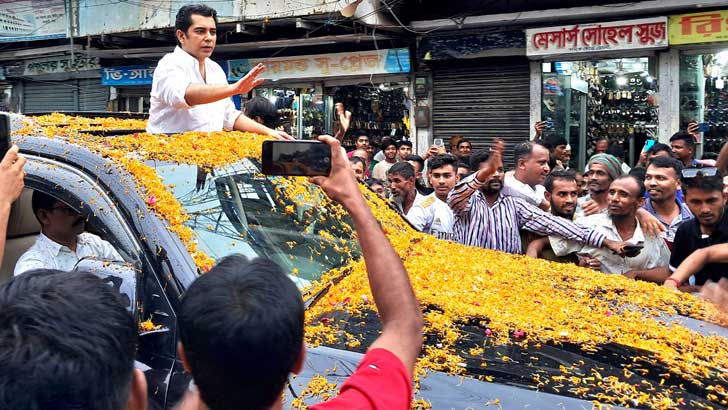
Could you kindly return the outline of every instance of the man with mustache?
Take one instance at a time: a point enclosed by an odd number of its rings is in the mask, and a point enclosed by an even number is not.
[[[110,243],[93,234],[85,232],[85,218],[72,208],[63,202],[49,195],[39,191],[34,191],[32,199],[32,209],[42,228],[41,232],[36,241],[19,259],[14,270],[14,275],[18,275],[24,272],[36,269],[53,269],[63,271],[73,270],[79,260],[88,257],[107,260],[124,261],[121,256]]]
[[[681,187],[680,180],[683,165],[679,160],[669,157],[655,157],[650,162],[646,170],[645,183],[648,195],[644,208],[659,220],[666,227],[663,237],[672,250],[675,234],[682,223],[693,218],[690,208],[678,199],[678,193]]]

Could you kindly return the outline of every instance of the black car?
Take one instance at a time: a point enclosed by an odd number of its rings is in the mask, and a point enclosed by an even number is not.
[[[204,134],[155,138],[140,132],[122,136],[101,136],[112,133],[68,127],[64,132],[21,116],[14,116],[14,138],[28,160],[25,192],[12,208],[0,281],[8,279],[19,256],[32,245],[40,230],[30,207],[31,190],[40,190],[56,197],[87,216],[87,229],[113,244],[125,262],[83,260],[79,264],[116,284],[130,299],[130,308],[141,325],[137,364],[147,374],[151,408],[171,408],[191,381],[177,357],[176,313],[180,297],[195,278],[219,258],[232,253],[270,257],[287,270],[306,296],[308,329],[335,321],[334,340],[309,336],[318,346],[309,348],[305,371],[292,380],[286,394],[289,405],[296,396],[308,405],[322,399],[306,387],[314,377],[325,376],[331,390],[353,372],[366,347],[378,336],[379,324],[373,307],[351,310],[332,302],[331,293],[351,289],[362,269],[350,222],[317,188],[301,182],[263,176],[255,152],[223,145],[203,155]],[[423,370],[418,379],[414,407],[442,409],[493,408],[590,408],[597,402],[633,407],[661,407],[703,408],[725,406],[727,386],[725,366],[728,361],[728,332],[715,325],[686,316],[706,317],[709,307],[687,308],[692,301],[675,297],[674,310],[669,299],[657,310],[644,313],[645,323],[688,334],[715,349],[709,360],[690,351],[706,370],[698,375],[689,359],[682,369],[671,368],[659,349],[652,351],[621,343],[582,343],[568,332],[541,342],[519,329],[496,335],[498,316],[510,310],[486,311],[444,323],[458,333],[455,340],[437,330],[426,329]],[[640,310],[646,302],[619,297],[635,294],[628,284],[614,289],[602,284],[582,288],[564,266],[494,253],[498,261],[473,260],[473,265],[487,275],[507,268],[552,271],[566,279],[554,285],[555,292],[585,292],[575,300],[608,299],[614,316]],[[401,219],[382,222],[408,264],[439,248],[448,249],[453,267],[462,255],[492,255],[478,250],[411,233]],[[448,312],[448,307],[430,303],[413,274],[428,324]],[[474,292],[502,285],[456,274],[452,280],[472,285]],[[534,318],[544,304],[555,303],[545,294],[534,301]],[[240,155],[220,167],[204,165],[227,155]],[[371,204],[382,209],[388,219],[394,216],[378,199]],[[433,359],[444,346],[448,350],[439,364]],[[453,295],[451,300],[469,300],[470,294]],[[366,297],[354,292],[344,300]],[[628,386],[645,386],[634,394]],[[505,298],[502,305],[521,302]],[[343,335],[356,335],[356,344]],[[325,285],[317,285],[325,273]]]

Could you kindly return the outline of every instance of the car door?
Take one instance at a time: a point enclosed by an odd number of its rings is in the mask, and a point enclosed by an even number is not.
[[[111,243],[122,256],[125,261],[80,261],[78,268],[91,271],[119,288],[132,301],[130,308],[137,322],[150,321],[158,329],[140,332],[136,366],[144,371],[147,378],[151,410],[165,408],[168,391],[168,386],[173,370],[180,367],[176,360],[176,318],[167,288],[160,279],[160,275],[173,276],[168,268],[164,268],[164,246],[157,244],[158,249],[150,249],[146,236],[137,232],[129,217],[129,211],[119,206],[118,196],[129,194],[111,192],[100,183],[98,178],[70,165],[55,160],[25,153],[28,163],[26,167],[26,187],[47,193],[63,201],[87,217],[87,230],[100,236]],[[147,220],[150,224],[156,222],[151,215]],[[136,276],[133,280],[128,276],[130,271]]]

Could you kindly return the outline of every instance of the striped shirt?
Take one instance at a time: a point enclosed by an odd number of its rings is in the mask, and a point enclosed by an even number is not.
[[[543,236],[554,235],[599,248],[606,237],[597,231],[581,227],[566,219],[553,215],[527,203],[521,199],[499,195],[493,206],[488,206],[485,196],[479,189],[484,185],[476,179],[475,173],[459,183],[449,194],[448,203],[456,216],[453,227],[453,236],[455,241],[468,245],[482,247],[517,254],[522,254],[522,246],[519,230],[523,229]]]

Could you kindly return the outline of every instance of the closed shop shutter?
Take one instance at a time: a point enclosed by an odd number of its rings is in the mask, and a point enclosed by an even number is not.
[[[492,142],[494,138],[502,138],[506,141],[505,164],[506,168],[512,168],[512,148],[514,144],[528,140],[530,136],[530,86],[529,64],[527,58],[486,58],[488,59],[448,61],[433,66],[433,103],[432,118],[434,138],[442,138],[446,143],[454,135],[462,135],[472,142],[473,149],[482,149]]]
[[[76,99],[77,93],[77,80],[70,80],[68,81],[41,81],[25,82],[23,88],[23,111],[27,113],[39,112],[62,111],[77,111],[77,103]]]
[[[24,105],[23,109],[25,113],[62,111],[105,111],[109,92],[108,87],[102,87],[100,78],[77,79],[62,81],[36,81],[24,83]]]
[[[79,92],[78,103],[79,101],[78,111],[105,111],[107,105],[109,94],[109,87],[101,86],[101,78],[94,78],[90,79],[82,79],[78,80],[79,86]]]

